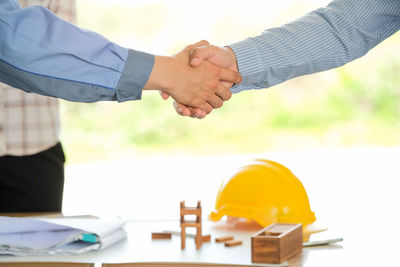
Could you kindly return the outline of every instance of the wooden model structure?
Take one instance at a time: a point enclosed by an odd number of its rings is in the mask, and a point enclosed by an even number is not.
[[[181,249],[185,249],[186,233],[186,228],[191,227],[195,227],[196,229],[195,244],[196,242],[196,249],[199,249],[201,246],[203,241],[202,232],[202,212],[201,203],[199,200],[197,203],[197,207],[186,207],[185,205],[185,201],[181,201],[180,204],[180,214],[181,220],[180,218],[181,236]],[[185,215],[193,215],[197,218],[193,221],[186,221],[185,219]]]
[[[302,224],[293,224],[275,223],[265,228],[251,237],[251,246],[252,262],[259,263],[270,263],[279,264],[292,257],[302,251]]]

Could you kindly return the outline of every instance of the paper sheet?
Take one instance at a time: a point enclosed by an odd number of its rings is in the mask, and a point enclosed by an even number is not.
[[[0,234],[8,233],[8,234],[12,233],[35,232],[44,231],[63,230],[72,227],[67,227],[64,225],[59,225],[52,223],[47,222],[44,220],[40,220],[29,218],[22,218],[10,217],[0,216]]]
[[[0,254],[6,254],[20,256],[37,255],[74,254],[81,254],[93,250],[98,250],[102,248],[107,247],[125,238],[127,234],[123,228],[125,222],[121,220],[103,220],[95,218],[68,218],[64,219],[22,218],[0,217]],[[97,243],[81,242],[82,234],[94,234],[99,239]]]
[[[94,233],[101,237],[106,236],[110,234],[123,227],[126,222],[124,220],[114,219],[107,219],[85,218],[78,218],[80,219],[74,218],[47,218],[49,219],[44,218],[43,221],[51,223],[65,226],[77,229],[80,229],[88,233]]]

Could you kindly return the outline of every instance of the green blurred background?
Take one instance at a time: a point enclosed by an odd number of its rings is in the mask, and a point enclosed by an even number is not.
[[[138,155],[170,153],[211,155],[216,154],[260,153],[269,150],[300,149],[315,147],[361,146],[394,146],[400,144],[400,35],[396,34],[384,42],[363,58],[338,69],[318,74],[298,78],[272,88],[261,90],[252,90],[236,94],[221,109],[213,111],[206,119],[200,120],[180,117],[174,111],[171,100],[165,101],[155,92],[145,92],[142,101],[119,103],[106,102],[90,104],[62,102],[62,140],[70,163],[125,158],[131,155]],[[205,39],[217,45],[225,45],[260,33],[267,28],[277,26],[294,19],[305,13],[328,3],[330,1],[317,1],[283,0],[278,2],[249,0],[244,2],[218,1],[160,1],[128,0],[122,1],[78,0],[78,25],[97,32],[124,46],[157,54],[172,55],[190,43]]]

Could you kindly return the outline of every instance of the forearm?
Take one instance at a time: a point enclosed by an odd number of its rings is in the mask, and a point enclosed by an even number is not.
[[[170,92],[172,88],[173,80],[172,82],[173,77],[173,73],[177,71],[176,66],[174,66],[174,61],[172,57],[162,56],[155,56],[154,65],[152,71],[148,80],[143,89],[144,90],[162,90],[166,92]]]
[[[379,43],[400,29],[400,1],[396,0],[335,0],[328,7],[319,9],[293,22],[280,27],[267,30],[258,36],[230,45],[236,55],[239,71],[243,77],[243,82],[231,89],[234,93],[243,90],[265,88],[278,84],[295,77],[335,68],[362,56]]]
[[[0,52],[0,81],[23,90],[61,98],[73,101],[88,102],[103,100],[113,100],[122,101],[140,99],[141,92],[151,72],[154,61],[154,56],[140,52],[126,49],[119,46],[94,33],[82,30],[58,18],[45,8],[35,7],[22,9],[12,0],[0,3],[0,43],[2,48]]]

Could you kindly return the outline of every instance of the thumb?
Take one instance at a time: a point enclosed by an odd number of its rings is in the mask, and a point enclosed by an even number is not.
[[[208,45],[209,45],[209,42],[205,40],[202,40],[198,42],[187,46],[186,47],[185,49],[187,49],[191,50],[197,47]]]
[[[163,91],[159,91],[161,96],[164,100],[167,100],[169,98],[169,94]]]
[[[214,56],[216,53],[217,52],[214,46],[208,45],[205,46],[192,48],[194,49],[191,50],[191,58],[190,63],[192,67],[196,67],[200,65],[205,60],[207,60]]]

